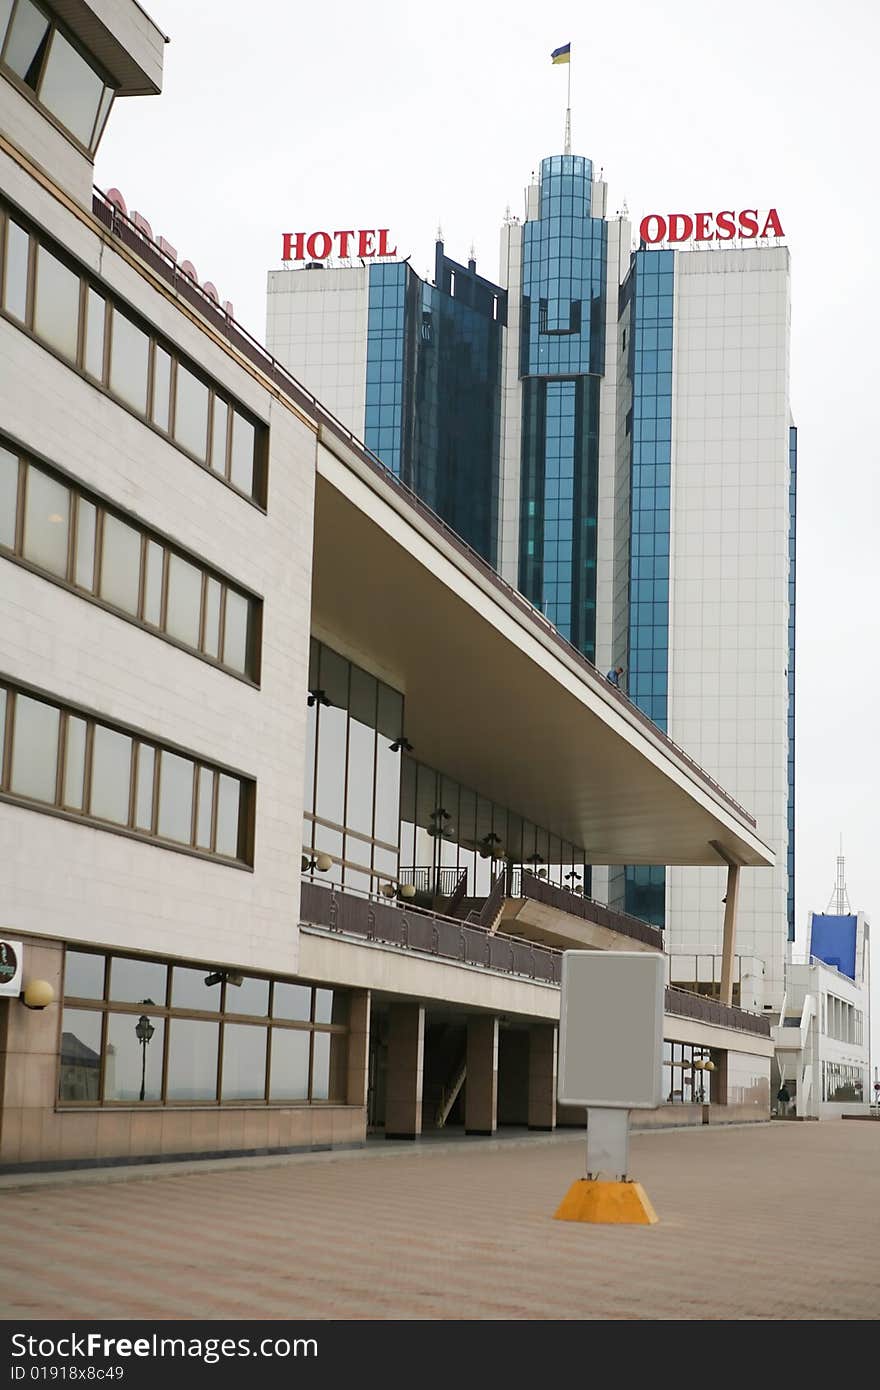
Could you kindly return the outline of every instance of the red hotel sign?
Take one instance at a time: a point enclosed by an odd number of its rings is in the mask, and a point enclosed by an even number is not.
[[[392,257],[397,254],[397,246],[389,247],[389,229],[364,229],[360,230],[346,230],[287,233],[283,234],[282,261],[325,260],[335,252],[342,260],[357,256],[364,259],[380,257]]]
[[[765,215],[752,208],[741,212],[723,211],[716,213],[702,212],[691,215],[682,213],[650,214],[643,218],[640,224],[639,234],[642,241],[648,244],[655,244],[660,242],[677,243],[689,240],[702,241],[727,241],[735,238],[752,239],[781,238],[784,234],[777,210],[772,208]]]

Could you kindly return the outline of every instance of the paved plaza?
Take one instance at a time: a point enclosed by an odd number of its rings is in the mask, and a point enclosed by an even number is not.
[[[4,1256],[0,1273],[0,1313],[7,1319],[89,1318],[630,1319],[871,1319],[880,1314],[880,1123],[825,1121],[644,1133],[632,1139],[631,1172],[643,1182],[661,1220],[654,1228],[581,1226],[551,1220],[554,1208],[583,1165],[584,1140],[561,1135],[516,1141],[373,1146],[357,1152],[186,1166],[46,1176],[33,1185],[16,1187],[19,1178],[0,1180]]]

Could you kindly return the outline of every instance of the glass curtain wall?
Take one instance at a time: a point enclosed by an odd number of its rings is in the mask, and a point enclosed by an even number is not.
[[[519,585],[527,597],[547,615],[561,633],[591,660],[595,657],[596,563],[598,486],[598,386],[604,372],[607,230],[604,219],[591,217],[592,164],[579,156],[555,156],[541,163],[540,216],[524,224],[520,369],[523,380],[523,423]]]
[[[584,851],[430,767],[406,757],[403,764],[401,796],[400,881],[414,884],[419,894],[448,898],[466,871],[468,896],[486,897],[500,870],[511,864],[515,874],[523,867],[556,885],[579,893],[590,890]]]
[[[303,872],[316,880],[364,892],[381,892],[390,885],[413,883],[419,896],[448,897],[467,871],[467,896],[484,897],[504,865],[531,870],[549,882],[579,893],[589,893],[590,881],[583,850],[406,754],[403,695],[315,639],[311,643],[304,799]],[[330,857],[333,867],[322,872],[316,861],[322,854]]]
[[[410,278],[409,266],[402,262],[383,262],[370,265],[369,278],[368,334],[366,374],[365,443],[397,477],[405,475],[404,455],[406,324],[406,309]]]
[[[404,709],[403,695],[314,639],[311,644],[307,724],[303,843],[304,872],[315,875],[317,855],[326,854],[335,862],[329,878],[343,886],[363,891],[377,891],[397,878],[400,786]]]
[[[633,391],[632,424],[630,601],[628,695],[662,730],[667,728],[672,370],[674,251],[641,251],[635,253],[632,288],[633,331],[630,341],[629,367]]]
[[[631,478],[628,695],[663,731],[667,728],[669,617],[669,576],[674,252],[641,250],[634,254],[631,286],[633,331],[630,340],[629,371],[633,388]],[[625,872],[625,910],[659,926],[665,925],[665,868],[658,866],[628,866]]]
[[[420,300],[415,358],[412,466],[412,487],[454,530],[490,563],[495,564],[497,546],[499,443],[502,327],[506,319],[506,293],[478,275],[474,259],[465,267],[443,255],[443,242],[436,243],[435,284],[419,283]]]

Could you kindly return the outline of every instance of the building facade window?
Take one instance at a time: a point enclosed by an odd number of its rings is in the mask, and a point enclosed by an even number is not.
[[[463,266],[444,256],[442,241],[436,242],[434,284],[423,283],[405,263],[374,262],[369,266],[364,435],[368,448],[489,563],[495,563],[498,531],[499,437],[502,326],[506,319],[506,294],[476,274],[475,260]]]
[[[95,494],[88,493],[64,474],[21,452],[13,442],[0,436],[0,552],[24,561],[53,578],[186,647],[227,670],[259,682],[262,601],[235,588],[229,581],[130,518],[126,519]]]
[[[129,309],[112,301],[80,268],[28,228],[12,209],[0,207],[0,304],[5,314],[185,452],[189,458],[216,474],[239,493],[265,507],[267,428],[251,419],[243,407],[163,341]]]
[[[468,894],[484,897],[502,868],[525,868],[559,886],[581,894],[589,892],[590,879],[584,851],[409,756],[404,749],[404,704],[402,695],[313,638],[311,646],[304,790],[304,872],[315,875],[314,856],[327,853],[334,862],[330,880],[360,892],[381,891],[384,884],[413,883],[418,899],[448,897],[465,874]]]
[[[716,1101],[719,1071],[717,1055],[705,1047],[671,1041],[663,1041],[663,1075],[664,1095],[668,1104],[702,1104]],[[712,1067],[706,1067],[711,1061]]]
[[[404,728],[404,696],[314,639],[311,643],[305,767],[303,852],[307,863],[315,854],[328,853],[334,860],[333,880],[360,891],[376,890],[397,879],[401,762],[401,744]]]
[[[0,686],[0,791],[5,799],[83,819],[103,828],[113,828],[175,848],[196,851],[230,862],[253,865],[253,822],[255,787],[253,781],[167,747],[138,732],[115,727],[83,711],[59,706],[48,696],[3,682]]]
[[[827,1102],[848,1103],[862,1103],[864,1098],[864,1081],[862,1067],[829,1061],[822,1063],[823,1087],[823,1100]]]
[[[403,422],[404,418],[404,379],[406,364],[406,308],[410,272],[407,264],[396,262],[371,264],[369,272],[368,332],[366,374],[365,443],[395,475],[402,476],[404,460]]]
[[[349,996],[343,991],[267,977],[245,977],[227,970],[66,948],[58,1098],[61,1105],[185,1105],[346,1103]]]
[[[506,293],[477,275],[473,259],[465,267],[445,256],[442,242],[436,243],[434,284],[415,282],[419,300],[407,300],[407,312],[416,314],[420,331],[415,336],[415,379],[412,389],[405,380],[405,409],[413,412],[413,428],[404,427],[404,437],[411,442],[410,456],[402,471],[403,480],[475,550],[494,566],[497,552],[501,394],[501,357],[503,325],[506,321]]]
[[[628,358],[632,395],[628,660],[627,694],[664,732],[668,726],[669,585],[674,251],[640,250],[633,255],[631,298],[632,329]],[[659,866],[627,866],[625,873],[625,910],[661,927],[665,925],[666,870]]]
[[[823,996],[823,1032],[829,1037],[845,1043],[861,1045],[863,1041],[863,1013],[851,1003],[829,993]]]
[[[629,368],[633,395],[633,429],[631,446],[629,632],[628,695],[662,730],[667,728],[669,580],[674,251],[641,251],[634,253],[632,301],[633,331],[630,342]]]
[[[34,0],[3,0],[0,4],[0,63],[76,141],[90,156],[97,149],[115,93],[115,87],[99,70],[93,58],[85,56],[74,43]]]
[[[465,888],[468,896],[485,897],[502,869],[511,874],[510,895],[519,896],[518,875],[523,868],[560,887],[581,895],[589,892],[590,880],[583,850],[439,772],[408,757],[403,762],[400,840],[401,857],[400,882],[413,882],[419,894],[433,899],[449,897],[466,873]]]

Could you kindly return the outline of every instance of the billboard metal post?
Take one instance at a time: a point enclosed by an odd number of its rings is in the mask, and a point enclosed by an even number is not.
[[[586,1178],[597,1181],[602,1173],[613,1175],[617,1181],[628,1181],[629,1125],[629,1110],[600,1107],[591,1107],[588,1111]]]

